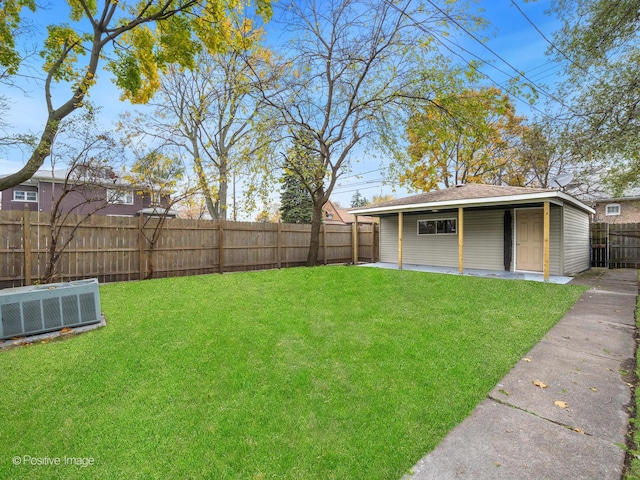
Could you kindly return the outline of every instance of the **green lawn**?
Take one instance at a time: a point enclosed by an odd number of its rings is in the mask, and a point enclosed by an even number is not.
[[[0,418],[0,478],[98,478],[379,479],[398,479],[425,453],[434,448],[452,427],[463,420],[504,374],[556,323],[585,290],[580,287],[376,269],[333,266],[179,278],[104,285],[101,289],[102,308],[109,323],[105,328],[64,340],[0,352]],[[13,456],[39,458],[89,457],[95,463],[86,467],[74,466],[12,465]]]

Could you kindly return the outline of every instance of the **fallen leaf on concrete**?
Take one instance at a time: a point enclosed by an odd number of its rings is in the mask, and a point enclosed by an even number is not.
[[[557,400],[555,402],[554,400],[554,405],[558,406],[559,407],[564,409],[568,408],[568,404],[566,402]]]
[[[598,392],[598,389],[595,387],[591,387],[590,390],[594,392]]]
[[[536,381],[533,381],[533,384],[538,387],[543,388],[543,389],[548,387],[548,385],[538,380],[534,380]]]
[[[502,465],[498,462],[495,462],[495,467],[499,467]]]
[[[503,389],[500,389],[499,392],[503,394],[508,396],[510,395],[509,392]]]
[[[61,330],[60,331],[61,334],[66,334],[71,332],[72,330],[71,328],[67,327],[66,327]]]
[[[523,361],[527,362],[531,362],[532,361],[531,358],[525,357],[524,356]]]
[[[585,431],[577,427],[576,426],[573,430],[576,432],[584,435],[585,433]]]

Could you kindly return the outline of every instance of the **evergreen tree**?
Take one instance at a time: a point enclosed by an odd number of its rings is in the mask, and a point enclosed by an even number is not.
[[[282,222],[287,223],[310,224],[312,219],[313,205],[311,197],[299,175],[295,174],[290,169],[286,169],[282,178],[281,199],[281,205],[280,209]]]
[[[321,165],[318,161],[317,154],[313,147],[313,139],[307,132],[302,131],[293,133],[294,144],[288,150],[285,156],[284,174],[281,180],[282,184],[281,193],[281,218],[284,223],[290,223],[311,224],[313,217],[313,202],[312,193],[318,189],[317,181],[318,171]]]
[[[367,198],[361,195],[359,191],[356,191],[351,200],[351,207],[354,208],[363,207],[369,204],[369,202]]]

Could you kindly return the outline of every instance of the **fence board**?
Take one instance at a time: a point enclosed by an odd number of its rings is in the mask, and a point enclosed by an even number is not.
[[[302,225],[175,219],[167,219],[152,253],[149,242],[158,220],[129,217],[96,216],[70,216],[67,225],[60,229],[59,243],[72,238],[60,261],[57,280],[64,281],[95,277],[102,283],[139,279],[146,272],[148,257],[152,254],[155,278],[163,277],[301,266],[306,263],[310,234],[310,225]],[[0,288],[24,285],[25,274],[24,270],[25,258],[23,233],[24,211],[0,211]],[[318,263],[352,263],[353,237],[350,225],[322,225]],[[51,228],[49,213],[30,212],[28,237],[31,243],[31,273],[34,283],[42,278],[46,269]],[[361,225],[357,231],[359,261],[373,261],[379,253],[379,226]]]
[[[596,267],[621,268],[640,268],[640,224],[613,224],[599,223],[591,225],[591,266]]]

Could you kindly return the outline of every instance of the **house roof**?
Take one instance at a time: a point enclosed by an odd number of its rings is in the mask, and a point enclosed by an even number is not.
[[[72,172],[69,182],[73,184],[79,184],[85,182],[97,185],[101,185],[107,188],[131,188],[135,178],[142,180],[139,174],[134,172],[116,171],[105,169],[104,176],[99,176],[97,171],[88,176],[83,176],[81,172]],[[23,185],[38,185],[39,182],[51,182],[61,184],[65,182],[70,169],[57,169],[53,170],[45,168],[41,168],[35,172],[31,178],[20,184]],[[156,185],[149,185],[148,188],[154,191],[159,191],[162,189]],[[0,175],[1,178],[7,175]],[[172,193],[167,190],[167,194]]]
[[[83,177],[80,172],[73,172],[70,181],[73,182],[80,182],[88,179],[92,183],[102,182],[105,186],[114,185],[121,186],[131,184],[125,179],[125,175],[132,176],[136,174],[121,172],[112,172],[105,170],[105,174],[104,178],[99,178],[95,173],[89,177]],[[41,168],[35,172],[31,178],[21,184],[28,185],[28,184],[37,185],[39,181],[58,183],[64,183],[69,173],[69,169],[53,169]]]
[[[141,209],[137,213],[143,216],[161,216],[165,215],[168,217],[175,217],[179,216],[179,212],[168,208],[159,207],[155,206],[156,207],[149,207]]]
[[[433,191],[412,196],[366,206],[362,208],[350,210],[350,213],[357,215],[381,215],[401,212],[451,208],[506,205],[539,202],[547,200],[553,203],[561,205],[565,202],[589,213],[594,213],[593,209],[582,202],[559,190],[551,189],[477,184],[465,184],[445,189]]]
[[[326,224],[337,224],[342,225],[355,223],[355,215],[349,213],[349,209],[341,208],[337,208],[329,199],[322,209],[328,214],[335,215],[335,217],[325,217],[324,222]],[[375,217],[363,216],[358,217],[358,223],[377,223],[377,219]]]

